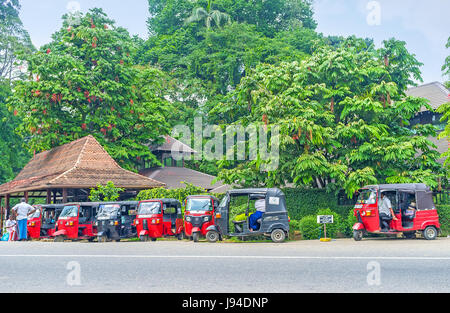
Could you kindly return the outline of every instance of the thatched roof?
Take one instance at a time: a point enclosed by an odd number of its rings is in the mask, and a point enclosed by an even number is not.
[[[143,176],[121,168],[116,162],[104,149],[93,136],[90,135],[48,151],[37,154],[23,169],[13,181],[0,186],[0,195],[8,194],[26,191],[41,190],[60,188],[80,189],[87,188],[93,188],[100,184],[105,185],[108,181],[112,181],[116,187],[128,189],[142,189],[160,187],[164,187],[164,183]]]

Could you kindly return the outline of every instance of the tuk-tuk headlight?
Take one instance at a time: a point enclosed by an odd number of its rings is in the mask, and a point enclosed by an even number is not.
[[[191,221],[191,217],[190,216],[186,216],[185,218],[187,222],[190,222]]]
[[[209,216],[205,216],[203,219],[204,222],[208,222],[210,218]]]

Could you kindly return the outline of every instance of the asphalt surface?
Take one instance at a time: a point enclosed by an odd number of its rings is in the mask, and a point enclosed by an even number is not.
[[[0,292],[120,292],[183,293],[187,292],[202,293],[237,293],[256,292],[283,293],[312,292],[425,292],[450,292],[450,238],[440,238],[434,241],[379,238],[372,238],[357,242],[350,239],[334,240],[330,242],[308,241],[287,242],[282,244],[266,243],[217,243],[177,241],[101,243],[69,242],[60,243],[46,242],[0,242]]]

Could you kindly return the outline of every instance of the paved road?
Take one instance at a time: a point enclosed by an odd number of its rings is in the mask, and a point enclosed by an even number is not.
[[[377,238],[355,242],[351,240],[337,240],[326,243],[315,241],[303,241],[280,244],[266,243],[221,243],[211,244],[204,242],[196,243],[185,241],[130,242],[112,243],[60,243],[46,242],[0,243],[0,292],[183,292],[288,292],[450,292],[450,239],[443,238],[433,241],[422,240],[382,239]]]

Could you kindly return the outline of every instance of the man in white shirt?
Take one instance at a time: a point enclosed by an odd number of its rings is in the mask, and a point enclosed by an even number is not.
[[[388,197],[386,197],[384,193],[381,193],[381,201],[379,205],[379,212],[381,227],[381,231],[389,231],[389,224],[392,219],[397,220],[393,211],[391,203]]]
[[[26,240],[27,240],[27,219],[29,215],[34,213],[37,210],[31,206],[32,205],[27,204],[25,198],[22,198],[20,203],[13,207],[11,210],[15,212],[18,226],[19,237],[19,241]]]

